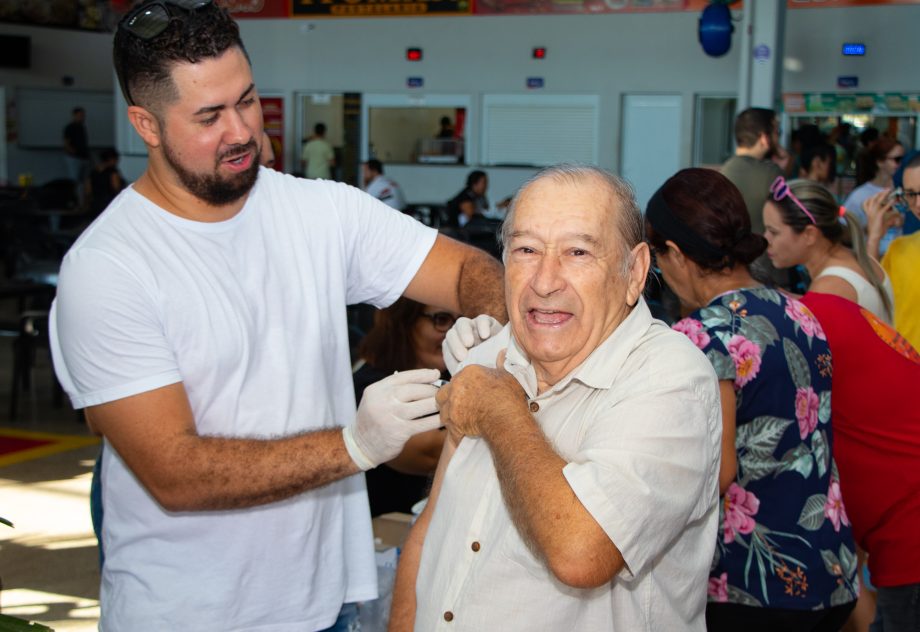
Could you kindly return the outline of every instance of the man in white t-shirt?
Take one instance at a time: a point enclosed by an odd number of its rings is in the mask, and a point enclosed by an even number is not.
[[[446,239],[350,186],[300,179],[258,167],[263,119],[249,63],[233,18],[213,2],[191,10],[172,3],[148,2],[130,12],[117,27],[113,56],[132,124],[150,151],[147,169],[83,234],[65,258],[50,322],[55,368],[75,407],[85,408],[89,425],[106,439],[102,471],[105,561],[101,589],[101,629],[136,632],[170,630],[319,631],[355,618],[353,603],[376,596],[376,575],[369,513],[362,471],[394,457],[410,435],[438,425],[433,397],[438,371],[405,371],[367,389],[356,414],[352,388],[345,304],[389,305],[401,294],[457,312],[503,311],[500,269],[485,255]]]
[[[412,530],[401,553],[390,625],[391,631],[572,630],[624,632],[636,630],[704,631],[707,578],[717,536],[721,417],[717,379],[708,361],[695,346],[652,317],[642,297],[651,256],[643,237],[642,215],[626,183],[596,168],[559,166],[539,173],[518,192],[502,230],[510,324],[471,351],[466,366],[437,394],[441,416],[449,431],[428,504]],[[491,330],[474,328],[480,338]]]
[[[403,211],[406,207],[406,202],[401,189],[397,183],[390,178],[384,175],[384,167],[378,159],[371,159],[363,164],[363,179],[366,192],[396,210]]]

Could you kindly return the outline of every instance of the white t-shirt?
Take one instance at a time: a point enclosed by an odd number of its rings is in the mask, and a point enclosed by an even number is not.
[[[125,190],[79,239],[64,260],[50,323],[56,372],[76,408],[99,404],[183,381],[200,435],[266,438],[349,424],[355,415],[345,305],[363,302],[387,306],[403,292],[433,245],[437,233],[344,184],[296,179],[264,168],[243,209],[232,219],[216,223],[195,222],[170,214],[131,189]],[[243,510],[167,513],[147,492],[108,442],[101,475],[105,513],[103,539],[106,555],[101,592],[102,630],[269,630],[279,632],[323,629],[333,623],[343,603],[375,597],[376,579],[371,527],[363,475],[357,475],[283,501]]]
[[[401,211],[405,209],[406,203],[402,191],[397,183],[383,175],[378,175],[367,185],[366,190],[368,194],[380,200],[395,209]]]
[[[576,497],[619,549],[627,565],[610,583],[593,589],[577,589],[562,584],[524,542],[507,509],[489,447],[483,439],[465,437],[449,462],[423,547],[416,587],[417,604],[416,631],[477,632],[487,630],[648,632],[705,630],[706,585],[717,537],[721,412],[717,378],[707,358],[688,340],[653,318],[643,300],[630,315],[577,369],[539,396],[533,367],[511,336],[509,327],[471,351],[468,362],[493,366],[498,350],[508,348],[504,367],[518,380],[528,397],[531,411],[551,446],[567,463],[562,472]]]

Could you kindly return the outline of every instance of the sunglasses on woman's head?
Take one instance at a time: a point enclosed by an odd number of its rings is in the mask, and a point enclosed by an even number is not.
[[[778,202],[788,197],[796,204],[815,226],[817,223],[814,217],[791,191],[788,184],[783,176],[778,176],[771,185],[769,189],[774,201]]]

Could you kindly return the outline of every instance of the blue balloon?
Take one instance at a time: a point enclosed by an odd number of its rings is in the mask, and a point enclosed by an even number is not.
[[[705,53],[710,56],[717,57],[721,56],[729,51],[731,44],[731,37],[734,27],[731,21],[731,12],[726,4],[710,4],[703,11],[699,21],[699,40]]]

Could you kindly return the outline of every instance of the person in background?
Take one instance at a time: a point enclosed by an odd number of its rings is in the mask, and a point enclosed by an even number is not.
[[[456,321],[457,313],[422,304],[407,298],[400,298],[396,303],[375,313],[374,324],[359,345],[359,363],[353,376],[356,400],[360,401],[361,397],[368,386],[397,372],[424,368],[440,370],[445,378],[446,365],[440,348],[446,333]],[[414,435],[409,440],[398,457],[365,473],[372,517],[389,512],[411,512],[412,506],[427,495],[430,477],[434,473],[445,437],[444,429],[435,429]]]
[[[894,174],[898,169],[905,154],[905,149],[898,141],[888,137],[882,137],[868,147],[867,151],[860,153],[861,161],[859,171],[866,180],[862,182],[857,182],[858,186],[848,195],[843,204],[847,211],[855,215],[863,227],[868,227],[868,218],[863,208],[864,203],[870,198],[891,188]],[[879,241],[879,257],[884,254],[892,240],[900,236],[900,225],[894,225],[889,227],[886,233]]]
[[[595,167],[561,165],[538,172],[517,194],[502,229],[510,325],[470,351],[467,364],[438,394],[441,416],[449,431],[430,499],[403,546],[395,587],[390,631],[450,629],[465,632],[492,630],[704,630],[705,580],[714,548],[720,427],[717,384],[711,367],[693,345],[652,317],[641,295],[649,268],[649,250],[642,240],[642,215],[627,183]]]
[[[270,169],[275,169],[275,154],[272,142],[267,132],[263,131],[262,144],[261,144],[259,164]]]
[[[773,198],[765,203],[764,216],[768,246],[767,254],[778,269],[804,264],[811,279],[809,290],[837,295],[860,304],[888,324],[892,324],[895,304],[891,280],[879,264],[868,255],[862,228],[853,214],[847,212],[841,217],[841,208],[829,191],[818,183],[807,180],[795,180],[788,183],[779,178],[771,188]],[[852,245],[852,250],[843,243],[848,237]]]
[[[100,214],[125,187],[126,183],[118,168],[119,154],[114,148],[105,148],[100,153],[100,160],[91,171],[86,183],[86,195],[89,202],[90,213],[94,217]]]
[[[828,143],[819,141],[819,143],[803,146],[800,156],[799,178],[813,181],[826,187],[832,186],[836,178],[835,164],[836,158],[836,150]]]
[[[335,165],[335,155],[332,147],[325,137],[327,126],[321,122],[314,125],[314,133],[303,146],[301,157],[301,167],[307,179],[332,179],[332,169]]]
[[[453,139],[455,135],[455,130],[450,118],[446,116],[442,116],[439,122],[440,127],[435,137],[442,140]]]
[[[145,172],[103,212],[65,255],[49,320],[54,367],[75,408],[85,408],[88,425],[106,439],[102,470],[105,555],[100,592],[101,630],[323,630],[355,624],[358,603],[377,595],[376,566],[363,471],[396,457],[412,434],[439,427],[435,401],[437,370],[408,370],[369,386],[355,411],[345,306],[362,302],[385,308],[401,295],[470,315],[486,311],[505,317],[500,265],[485,254],[440,235],[356,189],[340,183],[289,177],[258,165],[263,117],[252,71],[236,22],[218,3],[183,4],[155,1],[138,4],[118,23],[113,40],[113,60],[131,124],[149,150]]]
[[[484,171],[474,170],[467,176],[466,185],[461,191],[447,202],[448,225],[454,227],[464,227],[475,215],[483,216],[490,206],[486,194],[488,187],[488,176]]]
[[[920,231],[892,241],[881,262],[892,283],[895,303],[894,316],[894,328],[906,338],[915,349],[920,349],[920,283],[917,278],[920,267]],[[869,230],[868,241],[871,248],[882,240],[888,227],[897,219],[890,219],[899,213],[891,209],[893,201],[887,191],[883,190],[866,201],[864,208],[869,220]],[[920,152],[903,167],[903,197],[913,215],[920,220]]]
[[[365,191],[394,209],[401,211],[406,209],[406,202],[401,189],[397,183],[390,178],[384,175],[384,167],[380,160],[371,159],[363,164],[363,178]]]
[[[76,183],[78,199],[82,205],[85,201],[84,185],[89,174],[90,159],[88,135],[85,123],[85,110],[81,107],[75,107],[72,111],[72,119],[63,129],[63,143],[65,163],[68,177]]]
[[[749,108],[738,114],[735,123],[735,134],[736,144],[735,155],[723,164],[721,171],[741,192],[751,219],[753,233],[763,234],[763,205],[769,194],[770,185],[783,171],[770,159],[777,152],[779,144],[779,124],[774,110],[759,108]]]
[[[912,394],[920,382],[920,354],[898,333],[868,310],[837,296],[809,291],[801,300],[817,317],[827,338],[833,357],[833,381],[831,407],[834,429],[834,457],[840,472],[840,484],[856,543],[867,553],[871,580],[877,592],[877,604],[873,606],[873,592],[863,589],[854,617],[867,601],[863,620],[871,621],[874,606],[876,623],[868,629],[874,632],[915,632],[920,629],[920,467],[920,411]]]
[[[673,325],[705,353],[720,379],[723,429],[720,488],[724,494],[716,554],[709,576],[706,621],[708,632],[837,631],[847,619],[856,602],[856,557],[849,523],[841,499],[839,479],[832,455],[834,435],[830,412],[831,366],[829,348],[818,321],[799,301],[755,281],[747,267],[765,251],[767,240],[751,231],[750,219],[739,191],[720,173],[705,169],[684,169],[668,180],[650,199],[646,213],[646,234],[663,276],[690,315]]]

